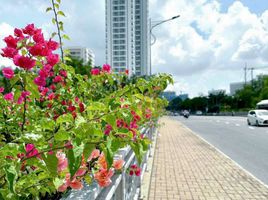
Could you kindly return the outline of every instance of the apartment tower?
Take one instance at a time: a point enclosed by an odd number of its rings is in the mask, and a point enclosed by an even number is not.
[[[143,75],[147,75],[149,72],[149,66],[150,62],[149,57],[149,37],[148,4],[148,0],[106,0],[106,62],[112,66],[114,72],[117,73],[124,72],[127,68],[130,74]]]

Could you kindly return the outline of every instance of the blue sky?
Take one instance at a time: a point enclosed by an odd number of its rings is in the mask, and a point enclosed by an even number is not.
[[[150,16],[156,20],[166,19],[178,14],[182,16],[178,19],[155,28],[154,33],[157,38],[157,42],[152,48],[153,72],[156,73],[161,72],[170,73],[174,76],[176,84],[169,87],[169,90],[174,90],[178,93],[183,92],[189,93],[191,97],[201,93],[206,95],[208,90],[215,89],[224,89],[228,92],[230,82],[243,81],[243,68],[246,61],[249,67],[268,66],[268,0],[243,0],[239,1],[223,0],[150,0]],[[100,65],[105,62],[105,0],[62,0],[62,8],[68,17],[64,20],[66,32],[73,39],[69,42],[66,42],[66,46],[77,45],[89,47],[95,52],[96,58],[96,64]],[[51,15],[44,12],[50,0],[0,0],[1,5],[0,10],[0,40],[5,36],[12,33],[13,27],[22,27],[29,23],[34,23],[38,26],[44,29],[47,35],[56,29],[50,24]],[[10,64],[7,60],[0,58],[0,66]],[[262,73],[268,73],[268,71],[255,70],[255,75]],[[0,41],[0,49],[5,44]]]

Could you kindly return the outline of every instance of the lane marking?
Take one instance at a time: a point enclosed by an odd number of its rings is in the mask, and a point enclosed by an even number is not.
[[[225,124],[229,124],[231,123],[227,121],[226,123],[225,121]]]
[[[254,130],[255,128],[250,126],[247,128]]]
[[[241,124],[236,124],[234,125],[239,127],[240,125]]]
[[[241,169],[243,170],[249,175],[267,188],[268,188],[268,185],[267,185],[262,181],[250,172],[244,168],[234,160],[232,158],[225,154],[220,150],[213,145],[209,142],[203,138],[195,132],[186,126],[186,125],[183,124],[181,125],[185,127],[185,129],[189,130],[192,134],[196,136],[209,145],[221,154],[232,161],[233,163]]]

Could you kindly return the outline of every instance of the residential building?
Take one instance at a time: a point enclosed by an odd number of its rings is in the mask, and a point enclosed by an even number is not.
[[[95,67],[95,56],[92,50],[88,48],[76,46],[77,47],[71,47],[65,48],[70,51],[69,52],[70,56],[77,59],[82,59],[84,63],[85,64],[89,62],[90,61],[93,67],[94,65]]]
[[[106,62],[112,66],[114,72],[117,73],[123,72],[127,69],[129,70],[129,74],[144,75],[148,74],[149,68],[149,41],[148,18],[148,0],[106,0]]]
[[[238,82],[234,83],[231,83],[230,86],[230,94],[231,96],[235,95],[235,93],[239,90],[243,89],[244,85],[245,87],[245,82]]]

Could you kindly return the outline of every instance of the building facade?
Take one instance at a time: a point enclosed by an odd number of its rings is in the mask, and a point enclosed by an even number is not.
[[[82,47],[76,46],[78,47],[69,47],[65,49],[69,50],[69,55],[74,58],[78,59],[82,59],[84,63],[85,64],[89,62],[90,61],[92,66],[95,66],[95,56],[92,50],[88,48]]]
[[[148,74],[149,64],[149,47],[148,12],[148,0],[106,0],[106,62],[112,66],[114,72],[117,73],[124,72],[127,68],[130,74],[143,75]]]

